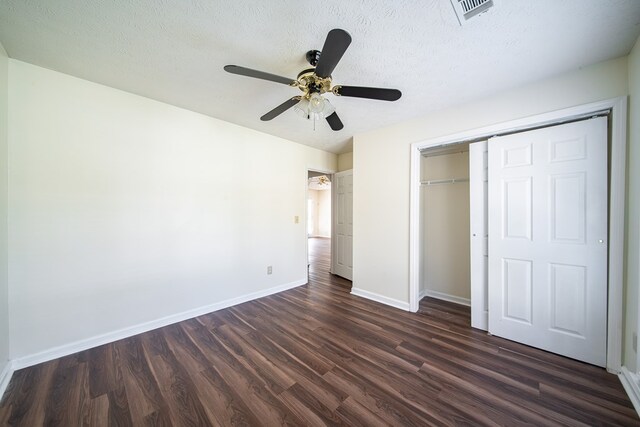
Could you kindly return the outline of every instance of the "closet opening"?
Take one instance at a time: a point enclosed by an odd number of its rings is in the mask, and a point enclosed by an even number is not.
[[[425,150],[421,152],[420,167],[420,220],[422,235],[420,239],[421,252],[420,269],[420,289],[419,298],[430,297],[470,306],[471,293],[470,276],[470,238],[469,143],[465,142]]]

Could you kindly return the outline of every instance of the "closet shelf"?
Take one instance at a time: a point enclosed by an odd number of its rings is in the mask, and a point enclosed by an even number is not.
[[[451,184],[465,182],[469,182],[469,178],[454,178],[452,179],[430,180],[425,181],[421,181],[421,185],[431,186],[432,185]]]

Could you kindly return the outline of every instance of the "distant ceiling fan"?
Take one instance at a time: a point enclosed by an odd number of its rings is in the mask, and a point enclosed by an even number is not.
[[[330,92],[338,96],[355,97],[391,101],[397,101],[401,96],[401,91],[394,89],[352,86],[332,85],[332,79],[331,74],[351,43],[351,36],[345,31],[341,29],[333,29],[328,34],[322,51],[312,50],[306,53],[306,59],[314,68],[305,69],[298,74],[297,79],[292,79],[235,65],[225,65],[224,70],[231,73],[271,81],[297,87],[304,93],[300,96],[295,96],[281,104],[261,117],[261,121],[270,121],[295,105],[297,112],[307,119],[326,119],[332,129],[337,132],[343,128],[343,124],[329,101],[321,95]]]

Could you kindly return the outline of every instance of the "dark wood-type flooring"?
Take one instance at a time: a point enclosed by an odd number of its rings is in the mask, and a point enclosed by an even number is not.
[[[347,425],[351,426],[468,425],[640,425],[639,420],[617,377],[605,370],[471,330],[469,308],[435,300],[423,300],[418,314],[408,313],[349,295],[350,281],[328,275],[328,239],[311,239],[310,281],[307,285],[15,372],[0,407],[0,424],[28,426],[131,425],[265,425]]]

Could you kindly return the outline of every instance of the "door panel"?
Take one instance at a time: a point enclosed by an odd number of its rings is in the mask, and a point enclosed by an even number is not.
[[[489,162],[489,312],[489,332],[500,336],[600,366],[606,364],[607,240],[607,118],[595,118],[491,139],[488,144]]]
[[[470,257],[471,266],[470,270],[471,290],[471,323],[472,327],[484,330],[488,330],[488,216],[487,212],[488,204],[488,177],[487,167],[488,163],[487,140],[469,144],[470,210],[470,228],[471,234],[470,248],[471,252]]]
[[[531,324],[532,318],[532,262],[529,260],[525,260],[502,258],[503,267],[502,270],[504,276],[502,280],[503,284],[504,303],[503,314],[503,318]]]
[[[503,148],[502,157],[502,168],[527,166],[532,164],[532,147],[530,143],[520,144],[514,143],[512,147],[507,147]]]
[[[523,178],[508,178],[503,181],[504,188],[502,192],[502,206],[504,207],[503,238],[520,239],[531,240],[532,222],[532,184],[530,176]]]
[[[333,269],[333,273],[348,279],[352,281],[352,260],[353,256],[352,252],[353,238],[353,172],[350,170],[335,174],[336,196],[336,251],[335,264]]]
[[[568,333],[584,338],[587,327],[586,322],[587,283],[586,282],[586,268],[582,266],[555,264],[550,264],[550,283],[551,291],[550,312],[551,318],[550,327],[557,331]]]
[[[550,218],[551,236],[551,240],[557,243],[567,243],[584,244],[586,236],[586,217],[585,207],[586,195],[586,176],[583,172],[573,174],[561,174],[551,176]]]

